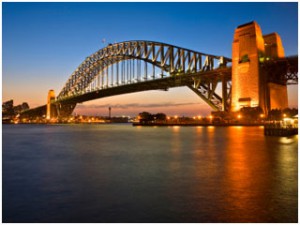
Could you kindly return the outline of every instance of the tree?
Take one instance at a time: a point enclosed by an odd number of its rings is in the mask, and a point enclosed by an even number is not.
[[[153,115],[148,112],[141,112],[143,113],[139,113],[139,119],[140,123],[142,123],[149,122],[153,120]]]
[[[154,115],[153,115],[155,120],[164,121],[166,120],[166,115],[163,113],[158,113]]]

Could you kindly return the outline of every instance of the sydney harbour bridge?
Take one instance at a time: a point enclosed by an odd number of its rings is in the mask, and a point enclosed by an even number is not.
[[[233,91],[239,94],[237,103],[245,106],[261,106],[265,112],[275,107],[271,96],[262,90],[270,88],[269,93],[273,93],[279,86],[280,91],[275,94],[281,94],[283,88],[290,84],[298,84],[298,56],[283,57],[273,51],[280,47],[278,43],[267,43],[271,39],[266,37],[264,44],[264,55],[259,46],[255,49],[256,55],[251,52],[253,47],[249,48],[246,53],[232,59],[227,57],[208,54],[160,42],[139,40],[111,44],[87,57],[71,75],[56,98],[54,92],[50,91],[48,97],[48,104],[23,112],[20,116],[40,116],[47,115],[48,119],[55,117],[65,117],[71,115],[77,104],[87,101],[105,97],[151,90],[168,90],[169,88],[185,86],[189,88],[211,107],[215,111],[233,111]],[[255,104],[255,96],[248,96],[248,93],[240,94],[241,84],[240,77],[244,76],[245,65],[249,71],[247,77],[259,77],[257,82],[259,99]],[[251,29],[257,25],[254,21],[245,25],[239,26],[236,30]],[[254,73],[251,68],[254,61],[256,69]],[[239,90],[235,91],[235,86],[239,85]],[[275,103],[283,106],[288,103]],[[236,82],[232,76],[238,76]],[[242,72],[236,75],[236,70]],[[276,85],[274,88],[269,83]],[[248,86],[247,82],[242,86]],[[238,63],[232,62],[236,59]]]

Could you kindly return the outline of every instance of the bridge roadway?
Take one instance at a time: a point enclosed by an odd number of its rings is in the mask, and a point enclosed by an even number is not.
[[[177,74],[173,76],[150,80],[144,81],[137,81],[134,83],[127,84],[90,91],[81,94],[75,95],[51,102],[56,106],[63,105],[70,106],[72,111],[76,105],[76,104],[100,98],[132,93],[145,91],[156,90],[166,91],[171,88],[186,86],[195,92],[206,102],[210,105],[217,104],[219,105],[222,104],[222,100],[214,91],[216,90],[208,90],[208,87],[202,86],[202,90],[195,89],[196,83],[201,80],[202,84],[207,83],[215,84],[221,82],[227,82],[231,80],[231,67],[224,68],[220,68],[215,70],[193,73],[181,75],[182,74]],[[26,117],[37,116],[41,117],[45,116],[47,105],[43,105],[38,107],[24,111],[20,116]],[[211,102],[215,101],[215,103]]]
[[[220,82],[224,79],[229,80],[231,79],[231,68],[221,68],[215,70],[203,72],[194,73],[186,74],[182,75],[178,74],[177,75],[153,80],[141,81],[134,83],[112,87],[107,88],[99,90],[92,91],[84,94],[67,97],[61,100],[57,100],[56,103],[79,103],[100,98],[112,96],[129,93],[153,90],[162,90],[166,91],[170,88],[185,86],[192,87],[197,79],[201,78],[201,81],[206,83],[214,81],[215,82]]]

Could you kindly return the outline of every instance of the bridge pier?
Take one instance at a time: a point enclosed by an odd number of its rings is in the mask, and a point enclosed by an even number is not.
[[[56,103],[56,107],[57,113],[58,118],[64,118],[69,117],[72,113],[76,106],[76,103]]]
[[[51,102],[55,101],[55,94],[54,90],[49,90],[47,98],[46,116],[46,119],[49,120],[56,116],[56,108],[54,104]]]
[[[262,64],[270,60],[284,57],[284,51],[280,37],[276,32],[268,35],[263,36],[259,25],[255,22],[251,22],[246,24],[238,26],[234,34],[234,39],[232,47],[232,92],[231,111],[235,112],[244,107],[260,107],[266,115],[271,109],[283,109],[288,106],[287,89],[286,84],[280,83],[280,80],[270,80],[268,74],[263,69]]]
[[[56,118],[63,119],[61,118],[69,117],[72,113],[75,107],[76,107],[76,103],[70,102],[65,103],[56,102],[54,90],[49,90],[47,99],[46,112],[46,119],[49,120]]]

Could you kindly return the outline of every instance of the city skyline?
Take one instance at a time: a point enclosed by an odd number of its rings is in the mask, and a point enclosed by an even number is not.
[[[285,51],[285,56],[298,55],[298,3],[196,3],[98,3],[3,3],[3,85],[3,92],[2,101],[13,99],[17,105],[26,101],[31,108],[45,104],[48,90],[53,89],[57,95],[71,74],[81,63],[88,56],[111,43],[129,40],[147,40],[158,41],[183,47],[205,53],[225,56],[231,58],[231,51],[234,29],[240,25],[255,20],[261,27],[263,34],[277,32],[281,37]],[[207,115],[212,111],[207,104],[187,88],[172,88],[168,92],[160,91],[150,91],[104,98],[80,104],[76,108],[74,112],[82,114],[107,115],[108,107],[112,107],[114,115],[136,115],[142,111],[148,111],[152,113],[160,112],[176,115]],[[289,102],[289,108],[298,107],[298,85],[288,86]],[[283,16],[289,13],[289,17]]]

